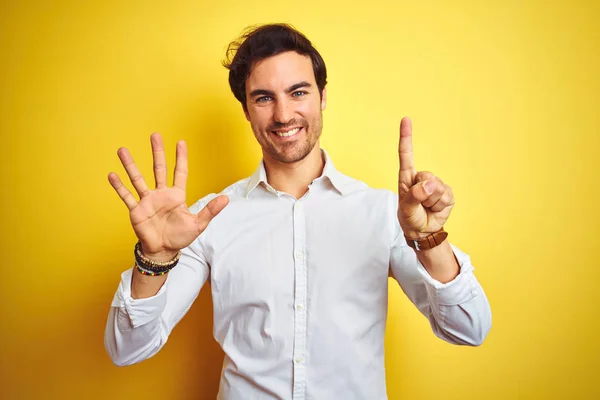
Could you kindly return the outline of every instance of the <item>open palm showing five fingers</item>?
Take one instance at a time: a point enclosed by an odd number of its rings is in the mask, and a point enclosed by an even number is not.
[[[223,195],[213,199],[197,214],[190,213],[186,203],[186,185],[188,172],[187,149],[185,142],[181,141],[177,142],[176,157],[176,163],[172,188],[167,186],[167,174],[165,153],[162,138],[158,133],[154,133],[151,138],[154,172],[156,186],[155,190],[149,190],[143,177],[134,162],[132,157],[126,148],[120,148],[117,153],[140,199],[137,201],[133,194],[125,187],[116,173],[110,173],[108,177],[110,183],[128,208],[133,229],[142,246],[142,250],[146,257],[161,261],[172,259],[177,252],[191,243],[204,231],[210,222],[228,203],[228,197]]]

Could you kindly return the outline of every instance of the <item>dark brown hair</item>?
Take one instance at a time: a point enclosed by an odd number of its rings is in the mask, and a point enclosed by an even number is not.
[[[312,62],[316,82],[321,96],[327,82],[326,66],[321,56],[304,35],[288,24],[270,24],[259,26],[248,27],[238,39],[230,43],[226,52],[226,58],[222,65],[229,69],[229,84],[234,95],[246,111],[246,97],[245,84],[254,65],[258,62],[272,56],[289,51],[294,51],[302,55],[309,56]]]

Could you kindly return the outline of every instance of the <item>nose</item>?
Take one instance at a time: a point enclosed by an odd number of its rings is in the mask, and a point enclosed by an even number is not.
[[[278,100],[275,104],[273,114],[274,121],[284,125],[288,123],[293,117],[294,112],[292,107],[287,100]]]

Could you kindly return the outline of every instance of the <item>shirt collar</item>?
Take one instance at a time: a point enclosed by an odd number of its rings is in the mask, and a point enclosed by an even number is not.
[[[327,178],[338,192],[342,195],[346,195],[350,190],[350,185],[349,178],[345,176],[336,169],[327,152],[323,149],[321,149],[325,162],[324,168],[321,176],[313,181],[315,182],[321,179]],[[266,171],[264,165],[264,159],[261,160],[257,169],[250,178],[246,187],[245,194],[246,199],[254,189],[262,182],[266,185],[268,185]]]

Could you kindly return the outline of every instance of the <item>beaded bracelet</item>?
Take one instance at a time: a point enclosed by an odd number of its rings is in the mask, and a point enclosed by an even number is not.
[[[153,276],[161,276],[167,274],[170,270],[159,272],[155,272],[149,271],[141,267],[136,263],[136,267],[138,271],[144,275]]]
[[[138,269],[142,273],[146,272],[147,275],[152,274],[156,274],[151,276],[161,275],[169,271],[176,266],[181,256],[181,252],[179,251],[173,260],[165,262],[159,262],[151,260],[144,256],[141,251],[141,243],[138,241],[135,246],[134,251],[134,255]]]
[[[178,262],[179,259],[182,252],[178,251],[176,255],[172,260],[164,262],[160,262],[151,260],[146,257],[142,254],[141,243],[142,242],[138,241],[135,246],[135,254],[142,260],[144,264],[148,264],[149,266],[158,267],[168,267]]]
[[[163,267],[148,265],[136,252],[135,257],[136,264],[148,271],[150,272],[159,273],[164,271],[168,271],[174,267],[177,263],[177,262],[173,263],[169,266],[163,266]]]

